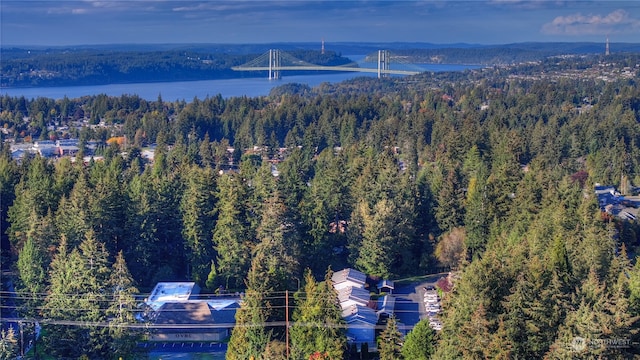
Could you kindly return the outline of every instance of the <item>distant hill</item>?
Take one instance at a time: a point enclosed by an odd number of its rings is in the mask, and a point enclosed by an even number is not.
[[[560,53],[589,54],[604,52],[605,42],[598,43],[588,42],[533,42],[502,44],[477,44],[461,43],[441,44],[425,42],[339,42],[335,43],[327,42],[324,48],[343,54],[365,54],[382,49],[394,50],[417,49],[469,49],[473,48],[490,49],[494,48],[511,49]],[[169,51],[176,50],[200,52],[235,54],[248,54],[263,53],[270,49],[293,50],[320,50],[321,42],[279,43],[244,44],[208,44],[204,43],[184,44],[128,44],[88,45],[49,47],[42,46],[0,47],[5,57],[7,51],[17,48],[34,52],[80,51],[85,50],[120,51],[134,51],[138,52],[155,51]],[[610,46],[612,52],[640,52],[640,43],[618,43],[612,42]]]

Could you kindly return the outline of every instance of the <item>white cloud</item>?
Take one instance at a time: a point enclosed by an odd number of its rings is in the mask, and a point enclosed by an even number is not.
[[[487,5],[500,7],[520,9],[535,10],[540,9],[561,7],[566,5],[566,2],[562,0],[488,0]]]
[[[600,15],[583,15],[580,13],[573,14],[566,16],[558,16],[552,21],[543,25],[541,29],[541,33],[555,35],[600,35],[620,33],[629,33],[640,32],[640,19],[633,18],[624,10],[618,9],[604,16]]]

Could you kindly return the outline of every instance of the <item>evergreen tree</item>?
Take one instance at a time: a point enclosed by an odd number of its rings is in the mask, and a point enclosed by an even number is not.
[[[344,258],[326,249],[343,249],[347,246],[345,232],[351,211],[350,184],[352,180],[348,173],[345,173],[346,165],[345,157],[342,152],[335,154],[333,149],[326,148],[318,157],[315,169],[315,175],[311,181],[309,189],[301,204],[302,217],[306,225],[308,236],[304,237],[303,262],[311,268],[314,274],[319,274],[325,269],[327,264],[338,265],[344,264]]]
[[[91,324],[97,324],[107,321],[104,309],[108,307],[105,288],[108,283],[110,270],[108,264],[108,255],[103,244],[97,242],[92,232],[88,232],[85,239],[79,247],[68,252],[66,241],[64,237],[59,247],[58,252],[51,265],[50,281],[51,283],[44,310],[46,316],[55,320],[69,320],[77,323],[70,326],[62,325],[46,325],[44,330],[48,334],[44,345],[47,352],[58,357],[74,357],[87,356],[97,359],[105,358],[110,352],[107,331],[104,327]]]
[[[269,306],[268,301],[264,298],[268,289],[265,284],[260,281],[258,277],[259,272],[255,263],[249,272],[247,280],[247,289],[242,299],[241,307],[236,311],[236,320],[228,346],[225,359],[230,360],[263,359],[263,354],[267,345],[271,338],[271,333],[266,330],[267,312]]]
[[[513,358],[512,352],[513,344],[509,339],[505,327],[503,319],[499,319],[498,326],[497,330],[492,334],[488,345],[484,353],[486,358],[500,360],[507,360]]]
[[[182,222],[179,216],[174,216],[179,208],[179,201],[181,194],[181,184],[176,175],[162,175],[162,171],[156,178],[150,171],[145,171],[142,175],[134,177],[129,184],[129,196],[130,200],[127,212],[127,232],[129,239],[123,246],[125,258],[129,259],[129,268],[137,282],[143,286],[150,286],[158,281],[174,280],[178,274],[186,273],[186,263],[184,253],[184,243],[181,236]]]
[[[417,323],[414,327],[406,336],[401,352],[404,359],[421,360],[429,360],[434,351],[435,339],[435,332],[429,325],[429,319],[423,319]]]
[[[439,192],[434,192],[436,200],[435,217],[441,231],[448,231],[463,224],[464,214],[464,209],[462,206],[462,192],[460,189],[460,174],[458,169],[453,169],[449,170],[444,170],[446,175],[444,177]]]
[[[124,192],[120,179],[124,170],[123,160],[119,157],[115,157],[110,163],[98,166],[94,165],[91,170],[92,180],[94,185],[89,200],[92,227],[95,232],[96,239],[105,245],[107,249],[111,254],[115,254],[123,248],[123,241],[125,240],[126,228],[126,205],[129,200]]]
[[[257,231],[258,244],[256,245],[252,265],[260,275],[259,276],[270,291],[281,291],[292,288],[293,278],[299,274],[299,237],[294,226],[286,217],[286,209],[276,192],[272,197],[268,199]]]
[[[328,270],[323,282],[316,282],[311,271],[306,269],[304,279],[304,288],[295,293],[296,306],[292,318],[294,323],[290,330],[292,359],[308,360],[314,354],[322,354],[330,359],[343,359],[346,343],[346,339],[343,329],[339,326],[343,323],[336,293],[331,282],[332,271]]]
[[[464,359],[472,359],[483,358],[484,354],[489,342],[489,328],[490,324],[487,318],[487,314],[484,306],[481,303],[465,324],[463,324],[459,330],[459,336],[462,355]]]
[[[219,284],[236,289],[242,285],[242,281],[249,269],[251,260],[251,254],[255,245],[251,240],[243,211],[244,188],[237,175],[226,175],[220,177],[218,181],[217,206],[218,218],[213,231],[213,241],[217,255],[216,262],[212,266],[209,278],[213,280],[207,282],[207,287],[212,288]]]
[[[413,264],[413,254],[410,253],[413,230],[412,225],[402,208],[397,206],[392,200],[383,199],[376,203],[374,209],[369,209],[365,202],[361,202],[357,210],[362,218],[362,238],[361,243],[354,242],[350,245],[352,250],[357,251],[358,256],[355,262],[357,267],[364,270],[368,274],[373,276],[386,277],[397,272],[401,273],[410,269]]]
[[[187,252],[187,256],[191,270],[191,278],[199,284],[204,285],[211,267],[211,263],[215,257],[214,246],[212,239],[215,220],[215,179],[212,169],[201,169],[193,165],[189,170],[188,181],[180,206],[182,213],[182,220],[183,224],[182,231]]]
[[[7,211],[8,218],[10,226],[7,229],[7,233],[11,242],[14,247],[21,248],[22,242],[26,240],[27,232],[30,226],[31,213],[34,211],[38,218],[45,216],[49,210],[55,211],[58,201],[53,190],[52,168],[45,158],[36,157],[23,165],[26,170],[26,175],[22,177],[15,187],[15,197],[9,197],[6,199],[15,199]],[[5,206],[4,197],[2,206]]]
[[[8,327],[7,330],[3,329],[0,330],[0,360],[7,360],[16,359],[19,354],[18,341],[14,332],[13,327]]]
[[[113,355],[125,358],[131,355],[136,349],[136,341],[140,338],[141,333],[133,329],[127,328],[126,325],[136,323],[137,302],[135,296],[139,292],[129,271],[125,259],[121,250],[116,257],[114,264],[112,265],[111,272],[108,284],[109,288],[110,302],[106,312],[107,316],[112,317],[109,329],[109,348]]]
[[[469,182],[467,189],[467,196],[465,210],[465,216],[464,221],[466,233],[465,244],[470,257],[480,254],[483,250],[487,241],[489,224],[486,215],[487,211],[487,199],[485,174],[486,170],[481,163],[474,172]]]
[[[56,216],[56,223],[60,233],[65,236],[70,247],[78,246],[82,242],[87,231],[92,228],[91,220],[92,216],[90,208],[89,200],[91,196],[91,190],[84,174],[81,174],[74,186],[68,198],[62,198],[60,202]]]
[[[19,169],[16,163],[11,158],[10,153],[1,148],[0,157],[0,199],[3,199],[0,203],[0,229],[4,230],[0,237],[2,244],[0,251],[0,259],[4,264],[10,256],[10,244],[5,236],[11,233],[7,231],[10,225],[8,212],[10,207],[13,203],[16,196],[16,185],[20,179]],[[28,210],[25,206],[24,211]],[[14,215],[14,221],[16,215]]]
[[[42,305],[42,294],[44,294],[46,287],[46,270],[45,255],[42,249],[37,246],[30,236],[24,244],[22,249],[19,254],[17,265],[19,276],[19,281],[16,285],[17,292],[25,302],[22,306],[20,311],[23,316],[33,317],[37,315]]]
[[[633,267],[629,272],[629,294],[630,310],[634,316],[640,316],[640,262],[636,261],[635,265]]]
[[[378,349],[380,357],[380,360],[392,360],[403,359],[402,349],[403,343],[402,335],[398,329],[395,316],[391,316],[388,320],[385,328],[380,335],[378,339]]]

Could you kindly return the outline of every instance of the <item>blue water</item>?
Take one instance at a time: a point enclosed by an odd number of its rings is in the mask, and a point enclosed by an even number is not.
[[[325,82],[334,83],[362,76],[374,77],[378,74],[357,72],[349,73],[325,73],[321,72],[311,75],[287,76],[286,71],[280,80],[269,80],[265,78],[247,78],[216,80],[169,82],[119,84],[80,86],[52,87],[24,88],[0,88],[0,94],[18,97],[32,98],[43,97],[55,99],[70,98],[77,98],[82,96],[104,94],[111,96],[120,96],[124,94],[137,95],[149,101],[155,101],[160,94],[164,101],[184,100],[189,102],[196,98],[203,99],[208,96],[215,96],[219,94],[226,98],[246,96],[251,97],[264,96],[268,95],[272,88],[289,83],[295,83],[306,84],[313,87]],[[436,72],[449,71],[460,71],[480,67],[471,65],[429,64],[417,64],[411,67],[403,66],[407,70]],[[374,67],[370,63],[368,67]]]

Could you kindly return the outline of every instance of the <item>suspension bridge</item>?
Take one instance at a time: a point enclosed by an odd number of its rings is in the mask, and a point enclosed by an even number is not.
[[[379,50],[377,54],[377,67],[360,67],[358,63],[352,63],[344,65],[335,66],[331,66],[312,64],[297,58],[281,50],[276,49],[272,49],[267,52],[252,60],[240,66],[232,67],[233,71],[267,71],[269,80],[276,79],[281,79],[283,71],[337,71],[356,72],[377,73],[378,79],[390,75],[416,75],[422,71],[417,71],[394,69],[390,68],[392,56],[388,50]],[[400,58],[394,57],[396,60]]]

